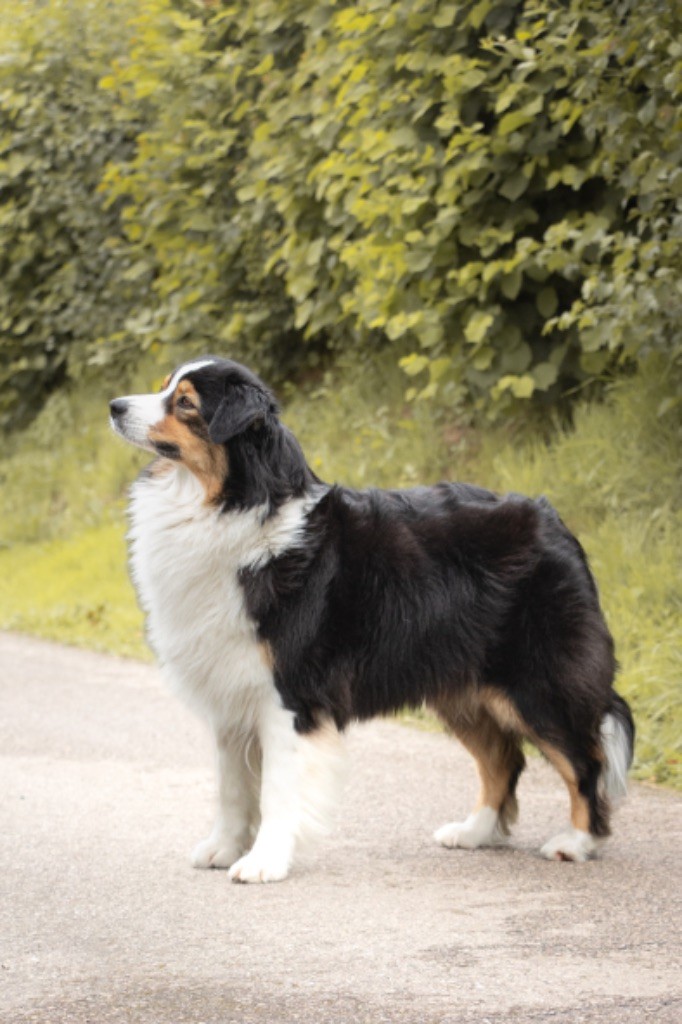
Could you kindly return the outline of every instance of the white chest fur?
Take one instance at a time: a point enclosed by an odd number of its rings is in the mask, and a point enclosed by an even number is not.
[[[148,616],[148,636],[172,687],[220,728],[250,730],[263,699],[273,698],[273,675],[246,610],[238,573],[244,568],[262,565],[298,541],[311,499],[293,499],[267,520],[263,508],[224,513],[205,505],[204,492],[195,477],[180,465],[161,475],[141,478],[131,492],[131,570],[142,607]]]

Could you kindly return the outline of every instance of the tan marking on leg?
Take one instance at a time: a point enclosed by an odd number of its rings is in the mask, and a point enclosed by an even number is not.
[[[488,735],[477,734],[468,737],[466,742],[461,740],[475,759],[480,782],[480,787],[475,810],[478,810],[484,806],[491,807],[499,812],[507,794],[509,785],[509,774],[505,761],[503,749],[497,743],[495,739],[491,739]]]
[[[560,774],[568,789],[571,809],[571,822],[574,827],[583,831],[589,831],[590,814],[588,801],[580,792],[575,772],[567,758],[556,748],[539,738],[535,733],[523,720],[511,701],[498,690],[492,687],[484,687],[481,691],[481,702],[501,727],[517,733],[528,738],[547,758]]]
[[[500,691],[492,687],[483,687],[480,692],[482,704],[497,723],[503,730],[517,733],[524,736],[528,736],[530,732],[529,728],[524,722],[511,700]]]
[[[590,819],[589,802],[580,792],[577,777],[573,766],[561,751],[547,743],[535,737],[533,741],[559,773],[567,787],[569,794],[571,814],[571,824],[575,828],[586,832],[590,832]]]
[[[462,697],[440,699],[435,706],[437,711],[475,760],[480,782],[480,788],[476,810],[486,805],[501,813],[508,803],[502,826],[514,819],[516,812],[515,799],[510,796],[510,785],[513,776],[521,770],[524,762],[517,738],[504,731],[481,702],[478,695],[472,692]]]

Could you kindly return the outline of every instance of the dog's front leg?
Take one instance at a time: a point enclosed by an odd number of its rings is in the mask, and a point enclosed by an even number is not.
[[[195,847],[191,857],[192,866],[199,868],[230,868],[249,846],[250,826],[257,813],[258,750],[252,751],[250,743],[242,738],[218,731],[216,737],[218,781],[218,811],[213,829],[209,836]],[[254,763],[249,762],[251,753]]]
[[[295,844],[301,821],[301,760],[300,755],[301,739],[295,731],[293,714],[273,700],[262,708],[259,724],[259,736],[262,750],[261,809],[261,824],[252,850],[231,866],[229,875],[235,882],[264,882],[281,880],[287,876],[292,862]]]

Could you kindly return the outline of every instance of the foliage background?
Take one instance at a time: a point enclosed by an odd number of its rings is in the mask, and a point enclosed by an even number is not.
[[[682,10],[666,0],[361,0],[353,5],[325,0],[0,0],[0,417],[7,455],[1,463],[0,620],[6,625],[136,654],[142,650],[140,622],[123,569],[121,497],[139,459],[107,440],[101,410],[106,397],[159,379],[174,362],[200,351],[220,351],[245,359],[275,384],[319,474],[354,484],[407,484],[450,475],[552,497],[589,549],[621,654],[621,685],[639,711],[639,774],[669,780],[679,767],[679,725],[674,713],[680,671],[680,506],[682,241]]]
[[[670,355],[677,349],[682,295],[682,13],[666,0],[458,0],[362,0],[354,5],[316,0],[241,0],[226,4],[184,0],[46,0],[1,4],[4,60],[0,66],[0,167],[2,412],[7,425],[23,424],[54,388],[88,369],[135,360],[153,345],[228,346],[280,379],[315,368],[332,353],[393,348],[414,381],[411,397],[473,400],[475,408],[508,416],[515,401],[533,396],[547,407],[606,371],[632,367],[654,349]]]

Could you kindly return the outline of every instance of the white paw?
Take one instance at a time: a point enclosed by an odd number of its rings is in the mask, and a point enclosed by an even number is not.
[[[456,847],[469,849],[473,849],[483,846],[496,846],[504,844],[507,838],[500,828],[497,811],[489,807],[483,807],[478,811],[471,814],[464,822],[447,824],[439,829],[434,833],[434,839],[443,846],[450,848]]]
[[[587,832],[573,828],[569,828],[564,832],[549,840],[541,849],[541,855],[546,858],[552,860],[578,862],[583,862],[596,855],[597,849],[597,841]]]
[[[290,856],[284,856],[273,851],[265,852],[259,852],[255,847],[250,852],[233,864],[229,871],[229,877],[233,882],[250,883],[259,883],[280,881],[288,877]]]
[[[228,836],[211,834],[208,838],[197,844],[192,853],[190,859],[192,866],[199,869],[207,869],[211,868],[222,869],[227,869],[237,860],[241,852],[239,845]]]

